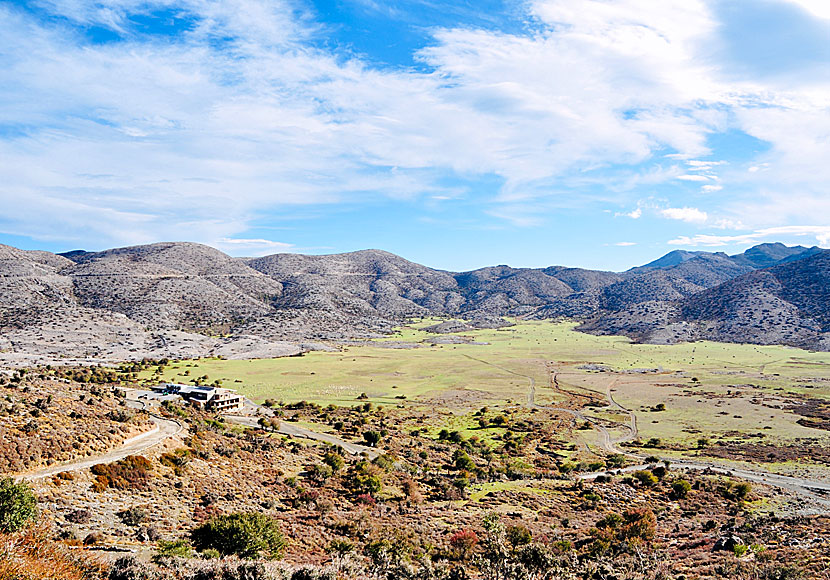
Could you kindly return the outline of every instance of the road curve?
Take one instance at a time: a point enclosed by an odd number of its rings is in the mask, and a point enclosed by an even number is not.
[[[124,441],[121,446],[106,453],[40,469],[18,475],[15,479],[32,481],[56,475],[63,472],[87,469],[99,464],[114,462],[131,455],[139,454],[171,437],[176,435],[184,429],[183,425],[176,421],[167,419],[151,414],[150,419],[155,425],[153,429]]]
[[[830,512],[830,483],[826,482],[788,476],[757,470],[725,466],[693,459],[675,458],[666,458],[672,465],[690,470],[706,471],[723,475],[733,476],[750,481],[792,491],[809,500],[815,509],[811,512],[821,514]],[[629,415],[629,435],[613,440],[605,428],[588,418],[602,433],[601,447],[612,453],[618,453],[642,462],[645,456],[629,452],[619,447],[619,443],[630,441],[638,436],[636,414],[623,406],[614,399],[611,390],[618,380],[616,379],[607,385],[604,393],[609,406]],[[649,468],[647,464],[640,464],[613,471],[616,473],[624,473]],[[591,480],[609,472],[593,472],[579,475],[582,480]],[[597,394],[603,394],[584,387],[570,385]],[[568,393],[560,388],[561,392]],[[559,382],[555,380],[557,387]]]

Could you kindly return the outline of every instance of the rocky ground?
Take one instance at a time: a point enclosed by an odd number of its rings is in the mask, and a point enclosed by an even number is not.
[[[481,574],[473,556],[483,551],[487,534],[483,527],[487,514],[498,513],[504,525],[537,544],[578,577],[659,578],[826,578],[830,518],[796,516],[801,499],[762,485],[742,486],[739,479],[653,464],[649,469],[582,482],[575,473],[619,466],[624,457],[594,454],[573,443],[580,424],[570,414],[515,405],[477,411],[469,417],[482,427],[468,435],[438,428],[455,417],[439,408],[380,408],[356,400],[353,407],[322,407],[302,403],[271,407],[281,421],[315,426],[357,443],[377,439],[378,458],[370,461],[306,440],[293,439],[262,429],[245,429],[227,424],[218,417],[171,405],[161,411],[186,424],[187,430],[135,458],[32,482],[45,517],[52,520],[52,537],[67,545],[115,546],[150,554],[158,541],[186,538],[190,529],[216,515],[252,511],[276,517],[289,541],[285,557],[290,565],[332,563],[331,545],[350,544],[365,576],[379,572],[370,554],[374,542],[390,540],[413,567],[420,557],[466,567],[473,578]],[[61,432],[69,455],[97,452],[130,434],[108,415],[125,409],[107,387],[28,376],[5,391],[17,408],[38,409],[37,401],[52,394],[52,408],[86,415]],[[42,433],[57,431],[66,413],[40,414]],[[112,423],[117,438],[102,440],[100,424]],[[27,439],[18,428],[6,430],[5,441]],[[478,539],[468,548],[460,547],[459,531]],[[639,522],[633,529],[616,523],[618,515]],[[67,377],[80,371],[66,368],[60,375]]]

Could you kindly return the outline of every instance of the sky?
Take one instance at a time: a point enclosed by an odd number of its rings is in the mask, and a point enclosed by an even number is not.
[[[320,254],[379,248],[432,267],[461,271],[494,264],[530,267],[561,264],[623,271],[674,249],[736,252],[767,241],[830,247],[830,3],[825,0],[137,0],[0,0],[0,242],[25,249],[90,250],[163,241],[195,241],[241,257],[293,251]]]

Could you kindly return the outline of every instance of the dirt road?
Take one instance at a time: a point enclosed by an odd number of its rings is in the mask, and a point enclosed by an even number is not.
[[[152,414],[149,419],[156,425],[153,429],[125,441],[121,446],[107,453],[41,469],[17,476],[17,480],[26,480],[30,481],[52,476],[62,472],[84,470],[98,464],[115,462],[130,455],[139,454],[171,437],[176,435],[184,429],[183,425],[175,421],[166,419]]]
[[[293,424],[285,421],[280,421],[280,426],[276,431],[287,436],[304,438],[328,443],[340,447],[346,452],[352,455],[359,455],[365,452],[371,460],[379,455],[378,450],[370,447],[349,442],[330,434],[316,432]],[[225,420],[233,423],[251,427],[259,428],[259,418],[255,416],[245,415],[226,415]]]
[[[757,470],[725,466],[696,459],[666,458],[674,466],[690,470],[705,471],[736,477],[749,481],[788,490],[797,493],[813,506],[803,513],[821,514],[830,512],[830,483],[826,482],[788,476]],[[601,431],[600,446],[608,452],[622,454],[638,462],[638,464],[614,472],[629,472],[649,468],[644,462],[645,456],[628,451],[619,447],[619,444],[636,439],[638,435],[636,414],[623,406],[613,398],[612,389],[620,379],[616,378],[607,384],[604,393],[576,385],[568,386],[597,394],[604,395],[609,407],[629,416],[628,428],[629,433],[622,437],[614,439],[606,429],[590,418],[586,419]],[[594,479],[606,472],[581,474],[581,478],[587,480]],[[554,375],[553,384],[559,387],[559,380]],[[569,393],[560,388],[560,393]]]

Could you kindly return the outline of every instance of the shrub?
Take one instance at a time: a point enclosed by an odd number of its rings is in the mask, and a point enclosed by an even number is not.
[[[475,463],[463,449],[456,449],[453,455],[453,459],[454,465],[457,470],[467,471],[471,471],[475,469]]]
[[[673,482],[671,486],[672,492],[673,497],[678,498],[685,498],[688,494],[691,489],[691,485],[687,480],[680,479]]]
[[[719,487],[719,492],[724,498],[732,500],[742,500],[746,498],[751,491],[751,485],[746,482],[736,483],[732,481],[727,481]]]
[[[24,528],[20,533],[4,537],[0,551],[0,578],[7,580],[83,580],[104,577],[105,569],[94,560],[70,553],[65,547],[48,539],[51,533],[48,525],[35,524]],[[117,578],[114,580],[133,580],[125,578]]]
[[[79,510],[74,510],[66,515],[65,519],[69,522],[77,524],[88,524],[91,520],[91,511],[84,509],[77,509]]]
[[[656,518],[654,514],[651,510],[643,508],[638,508],[623,512],[624,523],[620,529],[620,535],[623,539],[638,541],[647,541],[653,539],[656,531]]]
[[[333,468],[326,464],[321,463],[312,465],[308,470],[308,478],[318,483],[323,483],[333,476]]]
[[[658,478],[649,470],[638,470],[633,473],[633,478],[638,481],[644,486],[650,487],[654,485],[658,482]]]
[[[100,492],[109,487],[124,490],[138,490],[147,489],[152,465],[150,461],[144,457],[132,455],[114,463],[94,465],[90,471],[97,477],[93,485],[93,490]]]
[[[479,538],[475,531],[468,529],[462,529],[451,535],[449,539],[449,543],[457,559],[468,559],[471,555],[475,547],[479,542]]]
[[[385,471],[390,471],[394,468],[395,464],[395,459],[393,455],[387,454],[383,454],[375,458],[372,463],[380,468]]]
[[[193,551],[189,541],[182,539],[169,541],[160,540],[157,545],[156,555],[154,556],[154,560],[157,561],[162,558],[177,557],[189,558],[193,556]]]
[[[380,492],[382,488],[382,482],[377,467],[365,461],[362,461],[354,465],[344,483],[350,489],[356,494],[368,494],[372,495]]]
[[[134,556],[130,555],[121,557],[111,564],[107,578],[110,580],[160,580],[160,576],[156,571],[150,570],[146,564]]]
[[[611,512],[605,516],[596,523],[596,527],[600,529],[615,529],[619,527],[623,522],[623,517],[617,513]]]
[[[7,533],[15,532],[24,528],[37,516],[37,501],[30,487],[25,483],[16,484],[12,478],[5,478],[0,483],[0,531]]]
[[[281,532],[278,520],[267,515],[255,513],[236,513],[217,516],[191,531],[191,538],[195,547],[200,550],[214,549],[223,555],[237,555],[243,558],[264,557],[270,559],[280,559],[287,542]]]
[[[372,507],[376,505],[376,501],[371,495],[367,493],[363,493],[356,496],[354,501],[358,504],[367,506]]]
[[[382,437],[380,432],[371,430],[373,431],[367,431],[362,434],[366,442],[372,447],[376,447],[380,441]]]
[[[344,467],[345,463],[344,459],[338,454],[330,451],[328,451],[324,456],[323,463],[329,466],[335,472],[339,471]]]
[[[102,544],[105,540],[103,534],[96,532],[92,532],[85,537],[83,541],[83,545],[88,546],[93,546]]]
[[[530,531],[526,526],[520,524],[508,526],[506,529],[506,538],[508,542],[514,550],[530,543],[532,539],[532,535]]]
[[[132,526],[134,527],[139,525],[147,518],[147,514],[145,510],[139,507],[130,507],[117,513],[118,516],[125,525]]]

